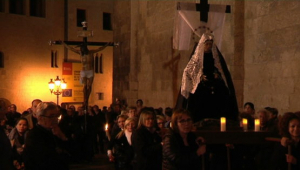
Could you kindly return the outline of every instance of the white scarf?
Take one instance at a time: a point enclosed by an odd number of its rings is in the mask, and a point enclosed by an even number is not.
[[[130,146],[131,144],[131,138],[132,132],[130,132],[126,130],[125,131],[125,137],[126,137],[129,144]]]
[[[181,89],[181,93],[186,99],[188,98],[190,93],[194,94],[196,90],[199,83],[200,83],[201,79],[200,79],[203,74],[203,65],[204,47],[204,43],[208,40],[213,40],[213,36],[212,34],[204,33],[202,36],[192,57],[185,68],[183,73]],[[226,86],[228,85],[224,76],[223,70],[221,66],[219,57],[216,46],[214,43],[212,47],[212,52],[214,60],[214,64],[221,74],[222,77],[225,82]]]

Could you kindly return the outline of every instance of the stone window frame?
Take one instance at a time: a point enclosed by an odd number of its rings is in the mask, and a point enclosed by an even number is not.
[[[26,0],[9,0],[9,13],[14,14],[21,15],[25,15],[26,9]]]
[[[102,22],[103,26],[102,24],[103,28],[101,29],[108,31],[112,31],[112,14],[107,12],[103,12],[103,17]]]
[[[100,56],[99,57],[98,52],[95,57],[95,65],[94,70],[95,68],[94,72],[97,74],[98,73],[99,74],[103,74],[103,56],[102,52]]]
[[[83,21],[87,21],[87,14],[86,9],[83,9],[77,8],[76,15],[76,22],[77,20],[76,25],[78,27],[82,27],[82,23]]]
[[[30,16],[39,17],[45,18],[46,14],[46,1],[44,0],[31,0],[29,1],[29,5],[30,9],[29,10]]]
[[[58,59],[57,50],[51,50],[51,68],[58,68],[58,64],[57,63]]]

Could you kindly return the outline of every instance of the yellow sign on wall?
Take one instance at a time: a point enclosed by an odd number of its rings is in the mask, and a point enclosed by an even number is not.
[[[64,91],[63,89],[62,100],[62,102],[83,102],[84,95],[83,92],[83,84],[80,83],[80,72],[82,68],[82,64],[81,63],[77,63],[65,62],[63,64],[62,75],[63,79],[64,78],[67,83],[67,87]]]

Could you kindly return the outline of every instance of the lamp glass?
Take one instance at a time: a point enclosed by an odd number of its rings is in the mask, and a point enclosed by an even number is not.
[[[54,81],[53,83],[52,78],[48,84],[49,86],[50,91],[51,90],[53,90],[55,86]]]
[[[58,87],[59,85],[60,87],[61,81],[57,75],[57,78],[55,79],[55,83]]]
[[[61,84],[61,88],[64,89],[66,89],[67,85],[65,82],[62,82]]]

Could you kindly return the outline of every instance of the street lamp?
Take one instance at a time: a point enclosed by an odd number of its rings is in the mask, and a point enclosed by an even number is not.
[[[59,103],[59,95],[61,95],[63,91],[63,89],[66,89],[67,85],[64,79],[59,79],[59,76],[58,75],[54,81],[53,83],[53,79],[50,79],[50,82],[48,83],[51,94],[53,93],[54,94],[57,96],[57,106]]]

